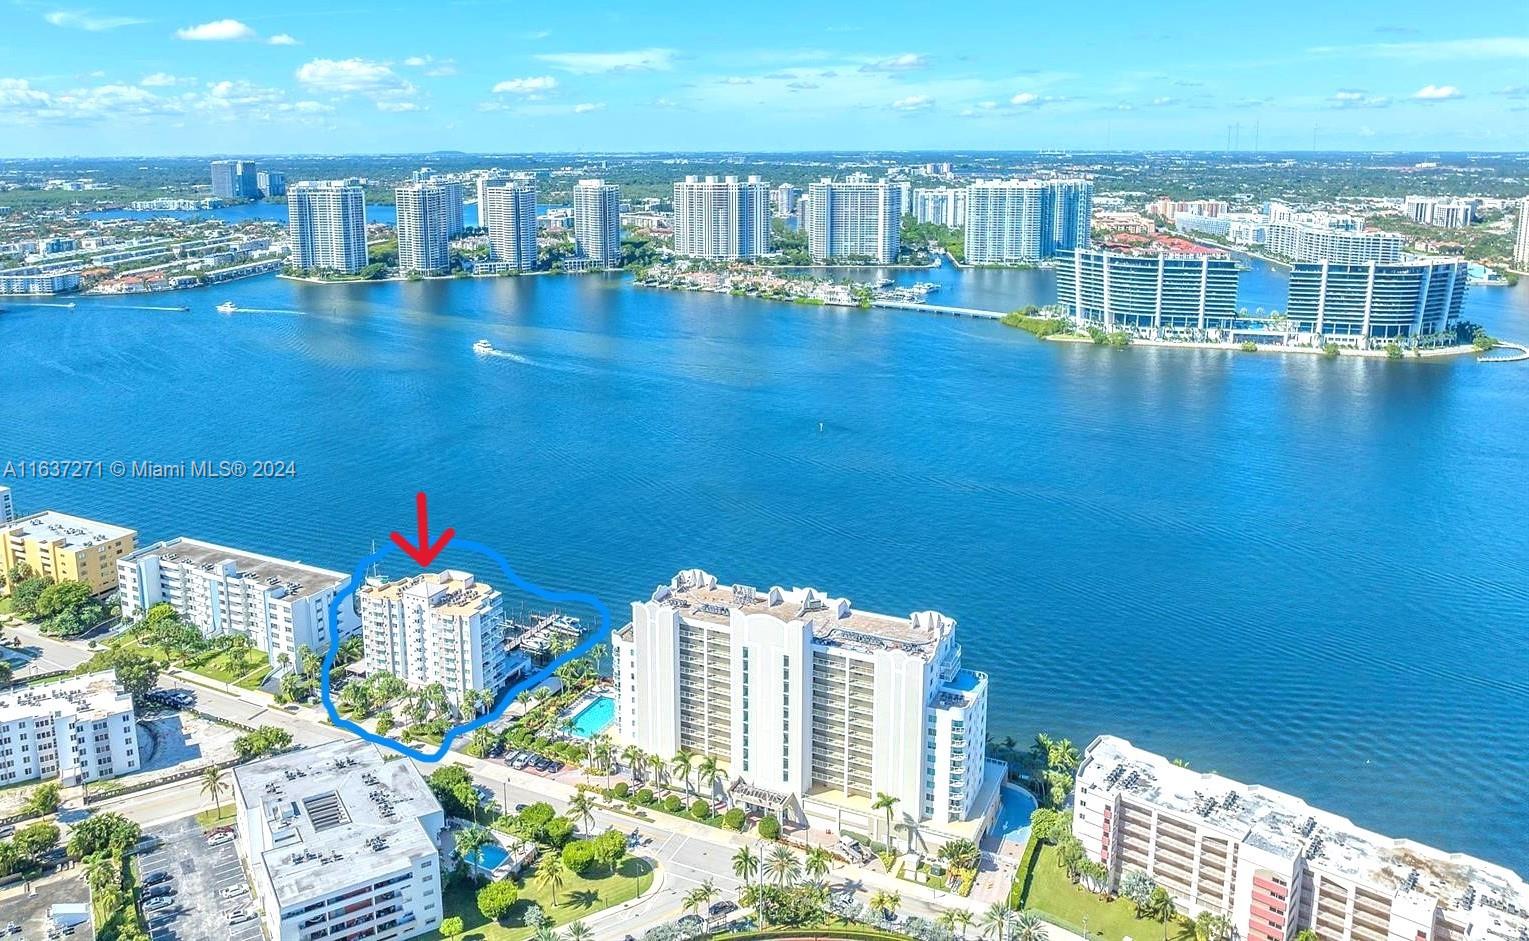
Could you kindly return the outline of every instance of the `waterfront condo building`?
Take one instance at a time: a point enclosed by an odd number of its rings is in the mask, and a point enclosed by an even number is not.
[[[966,223],[967,192],[965,188],[943,187],[914,190],[912,212],[917,222],[939,224],[951,228],[963,228]]]
[[[771,203],[773,215],[780,218],[787,218],[795,215],[797,203],[801,193],[797,187],[788,183],[783,183],[771,190]]]
[[[1529,934],[1529,887],[1514,873],[1485,861],[1366,831],[1347,819],[1313,807],[1288,794],[1181,767],[1118,738],[1102,735],[1086,749],[1076,775],[1072,828],[1089,858],[1106,866],[1111,887],[1129,870],[1144,872],[1170,893],[1181,913],[1219,913],[1232,921],[1232,937],[1252,941],[1291,941],[1299,931],[1311,928],[1322,941],[1520,941]]]
[[[580,256],[604,268],[619,267],[621,259],[620,198],[618,186],[596,179],[586,179],[578,182],[573,189],[573,219],[576,250]]]
[[[744,585],[725,586],[703,570],[686,570],[632,606],[632,621],[612,636],[617,703],[616,735],[620,740],[669,759],[682,749],[716,760],[725,770],[724,788],[732,802],[834,832],[851,832],[889,844],[885,815],[871,805],[882,792],[896,799],[894,823],[912,819],[926,842],[936,845],[957,837],[979,839],[994,815],[1004,770],[986,760],[987,676],[962,668],[953,620],[932,610],[896,617],[854,610],[848,601],[808,588],[758,590]]]
[[[1194,339],[1232,327],[1236,316],[1239,272],[1237,262],[1227,254],[1208,252],[1193,253],[1139,252],[1079,248],[1058,258],[1056,268],[1058,303],[1064,313],[1083,324],[1110,332],[1121,330],[1143,337]]]
[[[1001,264],[1034,263],[1049,259],[1060,253],[1088,245],[1092,214],[1092,182],[1079,179],[977,180],[967,188],[964,254],[968,264]]]
[[[1450,197],[1446,198],[1419,196],[1406,196],[1403,205],[1403,213],[1416,223],[1446,228],[1463,228],[1473,224],[1480,201]]]
[[[289,190],[288,205],[292,265],[301,270],[319,269],[345,273],[357,273],[368,264],[366,239],[364,188],[358,180],[301,181]]]
[[[285,172],[261,169],[257,173],[257,187],[260,196],[264,198],[277,198],[284,197],[287,190]]]
[[[1325,223],[1319,219],[1312,221],[1291,220],[1275,222],[1272,215],[1266,234],[1266,247],[1269,252],[1294,262],[1313,262],[1328,261],[1345,264],[1376,262],[1388,263],[1400,261],[1406,242],[1402,236],[1389,233],[1359,230],[1357,226],[1350,227],[1346,217],[1329,218]]]
[[[450,243],[454,219],[459,220],[461,213],[460,189],[428,180],[405,183],[395,188],[399,269],[405,275],[441,275],[450,272]]]
[[[16,519],[15,512],[11,489],[6,486],[0,486],[0,525],[8,524]]]
[[[538,260],[536,207],[538,194],[533,183],[520,180],[497,181],[480,177],[480,222],[487,231],[490,249],[490,262],[512,271],[530,271],[536,268]]]
[[[139,621],[155,604],[168,603],[182,622],[196,627],[207,638],[236,633],[248,637],[254,647],[266,652],[270,666],[277,668],[284,653],[288,664],[296,664],[302,646],[321,653],[329,647],[332,628],[342,639],[355,634],[360,626],[352,602],[340,604],[338,623],[331,624],[330,606],[335,596],[350,584],[350,575],[182,537],[141,548],[117,562],[119,597],[124,620]]]
[[[104,671],[33,686],[19,686],[0,692],[0,788],[32,780],[56,780],[65,787],[106,779],[137,770],[141,766],[132,697],[117,684],[114,672]]]
[[[855,174],[845,181],[835,182],[826,177],[808,187],[807,215],[803,223],[808,235],[809,251],[813,261],[824,262],[834,259],[869,259],[885,264],[895,262],[900,248],[901,198],[897,184],[884,181],[874,182],[863,174]]]
[[[256,162],[245,160],[219,160],[210,162],[212,196],[227,199],[256,198],[261,195],[258,177],[259,172]]]
[[[1198,200],[1176,201],[1163,196],[1146,205],[1146,211],[1150,214],[1161,216],[1169,222],[1174,222],[1178,213],[1187,213],[1214,218],[1228,211],[1228,203],[1221,200]]]
[[[1293,328],[1314,344],[1329,342],[1361,348],[1452,335],[1459,319],[1467,285],[1467,262],[1453,258],[1432,258],[1393,263],[1338,263],[1325,261],[1296,263],[1289,276],[1289,299],[1286,312]]]
[[[1517,202],[1517,223],[1513,254],[1513,262],[1521,269],[1529,269],[1529,197],[1525,197]]]
[[[771,223],[769,185],[756,175],[741,181],[738,177],[689,176],[673,185],[674,250],[677,255],[714,260],[731,260],[757,258],[768,253],[771,246]]]
[[[376,744],[350,739],[298,750],[235,768],[232,774],[238,845],[255,889],[255,906],[268,938],[278,941],[366,939],[373,941],[399,941],[435,931],[442,920],[441,836],[446,823],[443,810],[412,761],[388,761]]]
[[[116,569],[117,561],[133,551],[137,534],[134,530],[49,510],[17,519],[0,528],[0,572],[24,564],[34,575],[54,581],[80,581],[88,584],[94,594],[104,594],[117,587]]]
[[[507,651],[502,594],[492,586],[478,582],[471,573],[447,569],[395,581],[372,577],[357,592],[364,647],[364,668],[369,675],[385,670],[416,689],[439,682],[452,702],[460,705],[464,692],[473,688],[493,695],[527,669],[529,662],[524,653]]]

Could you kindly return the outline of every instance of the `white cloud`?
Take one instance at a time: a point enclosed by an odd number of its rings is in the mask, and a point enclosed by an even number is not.
[[[1340,89],[1328,99],[1331,106],[1339,108],[1379,108],[1388,107],[1391,103],[1389,96],[1373,95],[1359,89]]]
[[[415,102],[406,100],[391,100],[385,99],[376,101],[376,106],[379,110],[396,113],[413,112],[421,110],[420,106]]]
[[[929,65],[928,57],[922,54],[910,53],[906,53],[874,61],[861,66],[861,71],[872,72],[895,72],[916,70],[924,68]]]
[[[1157,107],[1162,107],[1172,105],[1177,103],[1178,99],[1166,96],[1160,96],[1151,100],[1150,105]]]
[[[270,45],[285,46],[294,46],[300,44],[298,40],[289,34],[283,33],[279,33],[270,37],[267,41]]]
[[[551,76],[530,76],[510,79],[499,82],[493,86],[492,92],[498,94],[510,94],[530,96],[537,96],[554,90],[558,84],[556,78]]]
[[[1357,55],[1377,58],[1406,59],[1418,61],[1471,60],[1488,59],[1518,59],[1529,60],[1529,36],[1505,36],[1450,40],[1364,44],[1355,46],[1321,46],[1308,49],[1312,55]]]
[[[593,112],[601,110],[606,106],[602,103],[579,103],[574,106],[573,110],[575,114],[581,114]]]
[[[1453,99],[1463,96],[1457,87],[1450,85],[1437,85],[1429,84],[1420,89],[1415,93],[1414,98],[1421,100],[1434,101]]]
[[[170,91],[168,85],[136,85],[108,84],[58,91],[37,88],[22,79],[0,79],[0,121],[30,125],[41,123],[98,124],[129,122],[146,118],[162,123],[166,118],[226,121],[270,121],[285,115],[298,122],[332,109],[327,105],[315,101],[289,102],[284,91],[239,80],[211,81],[199,90]],[[174,79],[177,84],[186,85],[190,79]]]
[[[1039,95],[1029,92],[1015,94],[1010,100],[1011,105],[1020,107],[1033,105],[1038,103],[1042,100]]]
[[[891,107],[897,110],[906,111],[914,111],[927,109],[933,105],[934,101],[931,97],[923,95],[911,95],[896,100],[892,103]]]
[[[169,87],[178,84],[184,80],[170,74],[162,72],[158,72],[145,76],[140,80],[139,84],[145,87]]]
[[[403,65],[411,67],[422,67],[434,60],[429,56],[411,56],[403,59]]]
[[[674,50],[663,48],[648,48],[623,52],[538,54],[536,58],[562,70],[577,74],[596,74],[627,71],[666,71],[672,69]]]
[[[314,89],[337,94],[373,94],[385,92],[412,92],[412,86],[396,74],[386,63],[356,58],[339,60],[321,58],[312,60],[299,67],[295,74],[299,82]]]
[[[251,27],[237,20],[231,19],[223,19],[177,30],[175,35],[180,39],[194,41],[242,41],[256,38],[257,34]]]
[[[143,24],[148,21],[140,18],[121,16],[98,16],[88,11],[61,11],[48,12],[44,17],[47,22],[57,27],[77,29],[94,32],[106,31],[126,26]]]

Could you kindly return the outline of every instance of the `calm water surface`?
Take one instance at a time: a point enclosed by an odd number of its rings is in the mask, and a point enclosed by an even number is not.
[[[12,306],[0,315],[6,457],[295,459],[301,476],[291,481],[11,481],[23,509],[51,506],[136,526],[148,540],[184,533],[345,569],[408,519],[414,490],[427,489],[436,520],[504,551],[527,576],[552,586],[594,591],[618,611],[681,567],[704,566],[726,581],[818,585],[876,611],[938,608],[960,619],[968,664],[992,674],[992,731],[1025,739],[1041,728],[1080,741],[1106,730],[1205,768],[1294,791],[1372,827],[1529,869],[1529,527],[1523,523],[1529,425],[1529,366],[1481,366],[1469,360],[1417,363],[1045,343],[990,322],[902,313],[804,308],[737,298],[635,289],[616,277],[534,278],[347,286],[304,286],[267,278],[155,299],[85,300],[74,311]],[[898,281],[941,280],[941,302],[1004,309],[1052,299],[1049,272],[953,272],[896,272]],[[1468,314],[1502,336],[1529,338],[1529,287],[1472,291]],[[1245,279],[1244,303],[1280,305],[1279,274],[1259,267]],[[211,307],[224,299],[266,312],[218,316]],[[482,336],[509,355],[478,358],[470,344]],[[189,314],[136,309],[190,303]]]

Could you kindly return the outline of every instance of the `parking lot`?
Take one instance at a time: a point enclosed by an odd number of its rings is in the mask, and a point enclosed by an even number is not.
[[[89,904],[89,891],[85,882],[85,867],[76,865],[50,874],[28,885],[20,883],[0,889],[0,933],[10,924],[20,925],[20,932],[5,937],[5,941],[45,941],[50,924],[48,909],[55,904]],[[94,935],[88,920],[71,929],[64,937],[68,941],[91,941]]]
[[[263,933],[259,919],[250,920],[231,926],[227,924],[227,914],[235,909],[254,907],[234,841],[210,847],[201,828],[191,816],[151,829],[147,832],[160,840],[156,848],[139,856],[140,872],[145,878],[158,871],[167,872],[171,878],[163,884],[174,888],[169,907],[146,912],[152,941],[198,941],[227,938],[231,941],[262,941]],[[225,899],[223,890],[237,886],[246,890],[236,900]]]

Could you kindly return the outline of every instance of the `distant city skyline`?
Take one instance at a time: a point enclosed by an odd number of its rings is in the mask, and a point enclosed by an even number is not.
[[[1529,151],[1529,34],[1519,3],[1490,0],[1453,16],[1415,0],[1330,7],[1307,0],[1248,10],[1199,2],[1111,8],[1108,16],[1080,18],[1062,7],[1025,8],[981,0],[947,12],[900,1],[867,18],[857,7],[825,8],[793,0],[770,8],[771,28],[743,9],[684,2],[657,9],[593,9],[574,17],[460,0],[424,15],[414,4],[326,11],[284,0],[247,9],[168,2],[68,7],[32,0],[10,0],[0,22],[0,157],[279,153],[774,150],[811,127],[813,149],[928,150],[932,149],[1407,150]],[[973,43],[971,24],[994,42]]]

